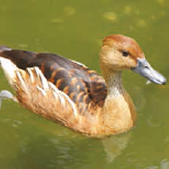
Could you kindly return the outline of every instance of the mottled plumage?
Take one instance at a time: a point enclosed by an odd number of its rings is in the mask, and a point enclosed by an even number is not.
[[[96,71],[91,70],[84,65],[78,63],[67,59],[55,54],[47,53],[37,53],[25,51],[15,50],[10,50],[8,51],[4,51],[0,52],[0,56],[10,59],[18,68],[25,70],[30,67],[39,67],[39,68],[42,72],[48,81],[49,81],[55,85],[58,89],[62,91],[69,96],[72,100],[72,101],[78,105],[81,102],[86,104],[86,109],[79,112],[84,113],[87,109],[88,107],[103,106],[104,101],[106,96],[106,87],[104,79],[95,72]]]

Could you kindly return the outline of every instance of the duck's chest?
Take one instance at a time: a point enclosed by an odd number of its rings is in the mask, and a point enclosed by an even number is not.
[[[106,99],[104,108],[103,112],[103,116],[105,129],[114,134],[114,133],[117,134],[126,131],[132,127],[133,127],[135,119],[135,108],[133,103],[130,97],[127,93],[123,93],[123,94],[114,95]]]

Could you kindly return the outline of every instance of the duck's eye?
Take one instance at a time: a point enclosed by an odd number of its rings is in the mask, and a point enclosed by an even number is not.
[[[122,51],[122,55],[125,57],[127,57],[129,54],[130,53],[126,51]]]

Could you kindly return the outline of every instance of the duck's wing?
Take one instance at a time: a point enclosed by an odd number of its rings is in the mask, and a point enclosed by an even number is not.
[[[66,103],[69,102],[70,107],[73,107],[73,109],[83,114],[89,109],[93,109],[97,107],[102,107],[106,96],[106,88],[105,84],[104,79],[95,72],[91,70],[84,65],[80,63],[70,60],[54,54],[46,53],[37,53],[25,51],[17,50],[13,50],[9,48],[2,46],[0,49],[0,53],[1,63],[4,70],[9,74],[15,74],[8,76],[8,80],[12,82],[12,86],[14,86],[15,90],[19,90],[19,84],[14,84],[14,82],[21,83],[22,91],[25,92],[23,86],[27,87],[31,92],[39,92],[43,95],[48,99],[52,96],[45,95],[45,90],[47,90],[45,85],[50,86],[51,90],[61,98],[59,99]],[[11,61],[12,64],[16,65],[16,68],[18,71],[9,70],[9,66],[5,65],[7,60]],[[22,103],[25,98],[22,98],[18,100]],[[17,80],[10,79],[12,77],[17,77]],[[36,80],[40,78],[40,81]],[[54,102],[57,102],[56,98]],[[4,63],[4,58],[6,59]],[[18,91],[18,95],[20,95]]]

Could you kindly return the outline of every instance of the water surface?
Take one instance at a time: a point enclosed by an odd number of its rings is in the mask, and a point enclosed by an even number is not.
[[[5,100],[0,111],[0,168],[5,169],[35,169],[39,168],[44,169],[53,169],[57,168],[62,169],[92,169],[96,168],[105,169],[113,168],[118,169],[169,169],[169,86],[160,86],[152,84],[145,85],[146,80],[130,71],[123,73],[123,81],[126,88],[131,95],[135,103],[137,109],[138,119],[137,126],[129,132],[118,136],[113,136],[103,140],[93,139],[89,139],[54,123],[40,118],[11,101]],[[137,40],[145,53],[150,63],[163,74],[168,78],[169,66],[169,50],[168,46],[169,38],[168,34],[169,26],[169,1],[165,0],[147,0],[137,1],[133,0],[129,1],[121,0],[117,1],[113,0],[81,1],[76,0],[68,1],[50,0],[46,1],[38,0],[31,0],[27,1],[17,0],[0,0],[0,43],[15,48],[27,50],[49,52],[56,53],[83,63],[100,73],[99,62],[98,58],[102,39],[109,34],[116,33],[124,34],[132,37]],[[0,90],[5,89],[13,91],[7,83],[1,69],[0,71]]]

